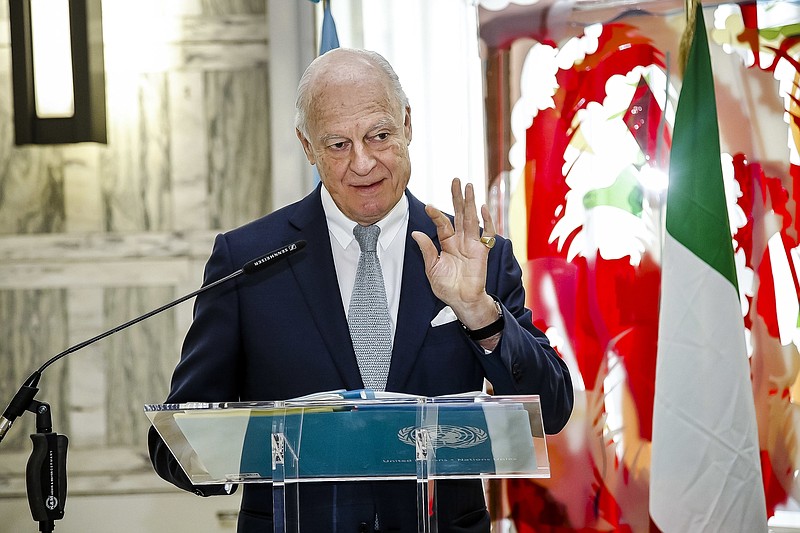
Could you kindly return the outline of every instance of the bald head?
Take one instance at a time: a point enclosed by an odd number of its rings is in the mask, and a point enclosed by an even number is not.
[[[309,117],[313,116],[312,108],[315,97],[322,91],[349,85],[367,83],[382,84],[386,89],[388,98],[392,100],[392,107],[402,110],[408,106],[408,100],[397,75],[387,60],[378,53],[360,49],[337,48],[317,57],[307,68],[300,80],[297,91],[295,126],[304,136],[308,137],[309,125]]]
[[[378,54],[361,50],[335,49],[316,59],[305,72],[298,87],[296,125],[296,133],[310,164],[315,165],[323,185],[343,215],[361,225],[371,225],[384,218],[402,197],[410,177],[411,165],[408,148],[412,138],[411,111],[407,99],[391,66]]]

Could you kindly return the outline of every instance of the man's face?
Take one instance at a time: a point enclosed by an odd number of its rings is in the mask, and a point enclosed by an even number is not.
[[[402,109],[394,99],[383,76],[373,69],[349,71],[345,70],[317,82],[312,105],[308,115],[308,139],[297,133],[310,163],[316,164],[322,181],[340,210],[349,218],[363,225],[373,224],[383,218],[396,204],[404,192],[410,177],[410,162],[408,147],[411,137],[410,108]]]

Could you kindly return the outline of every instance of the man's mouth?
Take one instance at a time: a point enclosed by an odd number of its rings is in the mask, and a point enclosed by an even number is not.
[[[353,185],[354,188],[360,192],[370,192],[379,189],[384,180],[380,180],[369,184],[359,185]]]

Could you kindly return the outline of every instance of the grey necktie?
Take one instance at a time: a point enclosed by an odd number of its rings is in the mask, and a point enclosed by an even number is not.
[[[365,387],[379,391],[385,390],[391,355],[391,338],[388,307],[382,272],[376,249],[380,228],[375,225],[367,226],[355,225],[353,233],[361,248],[354,286],[349,306],[348,317],[349,330],[360,371]]]

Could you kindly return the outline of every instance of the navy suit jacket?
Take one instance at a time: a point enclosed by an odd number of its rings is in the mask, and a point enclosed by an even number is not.
[[[194,320],[185,339],[181,359],[174,372],[167,403],[278,400],[329,390],[363,388],[337,281],[328,230],[318,188],[302,200],[218,237],[205,271],[205,284],[230,274],[255,257],[301,239],[308,243],[303,250],[261,271],[203,293],[196,299]],[[566,365],[549,345],[544,334],[532,325],[530,311],[526,309],[520,268],[513,256],[510,242],[500,237],[489,255],[486,291],[501,300],[506,318],[501,343],[490,355],[468,338],[457,321],[434,327],[430,323],[445,305],[433,294],[426,276],[422,255],[410,232],[418,230],[427,234],[439,246],[435,226],[424,212],[424,205],[407,192],[410,209],[397,324],[386,390],[429,396],[481,390],[486,377],[497,394],[539,394],[546,432],[557,433],[568,420],[572,407],[572,387]],[[340,531],[358,531],[359,524],[372,526],[376,513],[381,520],[381,531],[416,531],[415,482],[304,484],[301,490],[302,531],[333,531],[328,522],[310,522],[332,518]],[[440,531],[488,531],[488,519],[479,481],[441,483],[437,490]],[[271,526],[271,493],[269,485],[245,485],[238,531],[250,531]],[[150,432],[150,456],[159,475],[182,488],[206,495],[221,490],[192,486],[154,430]]]

